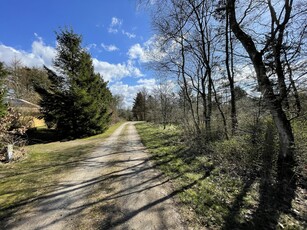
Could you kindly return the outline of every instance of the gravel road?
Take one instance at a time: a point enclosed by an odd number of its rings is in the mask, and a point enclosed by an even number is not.
[[[172,198],[174,194],[170,191],[168,181],[161,173],[153,168],[146,150],[142,144],[136,130],[133,122],[127,122],[121,126],[92,153],[88,156],[87,160],[84,161],[60,181],[57,190],[44,196],[33,204],[25,211],[11,219],[5,227],[5,229],[39,230],[40,229],[76,229],[76,223],[82,222],[86,216],[80,214],[86,210],[90,210],[95,206],[99,206],[104,214],[101,216],[100,225],[95,227],[102,229],[138,229],[142,230],[153,229],[174,229],[178,230],[182,229],[186,229],[173,201]],[[97,189],[101,189],[101,194],[97,200],[93,199],[93,194],[97,194]],[[90,224],[90,218],[85,221]],[[94,225],[88,225],[90,229]]]

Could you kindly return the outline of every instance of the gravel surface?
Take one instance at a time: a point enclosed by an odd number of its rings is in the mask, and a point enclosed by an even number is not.
[[[153,229],[186,229],[174,203],[172,197],[177,193],[170,191],[168,180],[164,178],[161,173],[153,168],[146,150],[142,144],[134,126],[134,122],[127,122],[121,126],[92,153],[88,156],[87,160],[84,161],[60,181],[57,190],[44,196],[26,209],[22,210],[12,218],[8,222],[4,229],[20,229],[24,230],[29,229],[75,229],[75,223],[83,221],[84,215],[79,215],[87,209],[90,210],[94,205],[99,206],[104,214],[101,216],[99,229],[138,229],[142,230]],[[102,196],[93,203],[93,198],[89,199],[100,187],[101,183],[107,183],[101,191]],[[92,220],[86,220],[87,224]],[[93,228],[90,224],[88,228]]]

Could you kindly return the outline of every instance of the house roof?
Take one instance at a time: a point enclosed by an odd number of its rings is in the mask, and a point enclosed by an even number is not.
[[[7,103],[12,106],[19,107],[38,108],[40,108],[40,106],[33,103],[27,101],[23,99],[10,98],[6,97],[5,99],[4,97],[4,102]]]

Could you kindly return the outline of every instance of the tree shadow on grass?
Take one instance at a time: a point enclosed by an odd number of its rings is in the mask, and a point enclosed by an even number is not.
[[[39,129],[35,128],[30,128],[32,129],[27,130],[26,135],[27,143],[28,145],[41,144],[45,144],[59,141],[64,142],[73,140],[86,137],[88,136],[73,136],[67,132],[61,131],[54,129],[43,128]]]
[[[277,229],[279,219],[282,213],[291,213],[292,202],[295,197],[296,185],[295,176],[286,177],[283,175],[287,169],[287,175],[294,175],[293,165],[289,166],[285,169],[276,167],[274,157],[275,150],[273,146],[275,146],[273,138],[272,128],[268,127],[266,133],[266,139],[264,148],[262,154],[262,163],[260,171],[259,186],[259,197],[257,209],[253,210],[251,217],[247,218],[243,223],[239,223],[236,219],[240,212],[243,201],[246,196],[248,191],[257,178],[247,181],[230,209],[229,215],[225,219],[225,224],[222,229]]]
[[[251,216],[247,216],[244,222],[238,221],[240,213],[242,207],[244,202],[244,198],[246,197],[248,192],[255,181],[256,180],[249,180],[243,187],[229,211],[229,215],[225,219],[225,223],[222,229],[276,229],[278,225],[279,218],[282,213],[291,213],[291,203],[294,198],[294,192],[286,194],[280,192],[278,185],[267,184],[260,180],[259,191],[259,199],[257,208],[254,210]]]
[[[239,194],[237,196],[235,201],[233,202],[232,206],[229,210],[229,214],[225,219],[225,224],[223,227],[223,229],[245,229],[243,228],[247,226],[240,226],[240,223],[237,222],[237,218],[239,214],[245,198],[249,190],[253,184],[255,180],[253,179],[247,181],[246,182],[243,187]]]
[[[65,139],[64,135],[54,129],[49,129],[45,128],[39,129],[34,128],[30,129],[26,132],[28,144],[29,145],[48,143],[59,141],[64,141]]]

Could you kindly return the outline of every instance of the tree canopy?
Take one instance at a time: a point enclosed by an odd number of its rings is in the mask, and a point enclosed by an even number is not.
[[[145,120],[145,96],[142,92],[138,92],[134,100],[133,109],[132,107],[133,116],[136,120],[140,121]]]
[[[107,128],[110,116],[109,107],[112,97],[106,83],[99,74],[94,72],[94,68],[90,54],[84,49],[81,46],[82,39],[80,35],[76,34],[71,30],[62,30],[56,35],[58,44],[57,49],[57,54],[54,63],[55,71],[45,67],[51,84],[47,87],[35,86],[42,98],[41,105],[41,111],[45,120],[49,127],[53,127],[71,136],[76,137],[92,135],[103,132]]]

